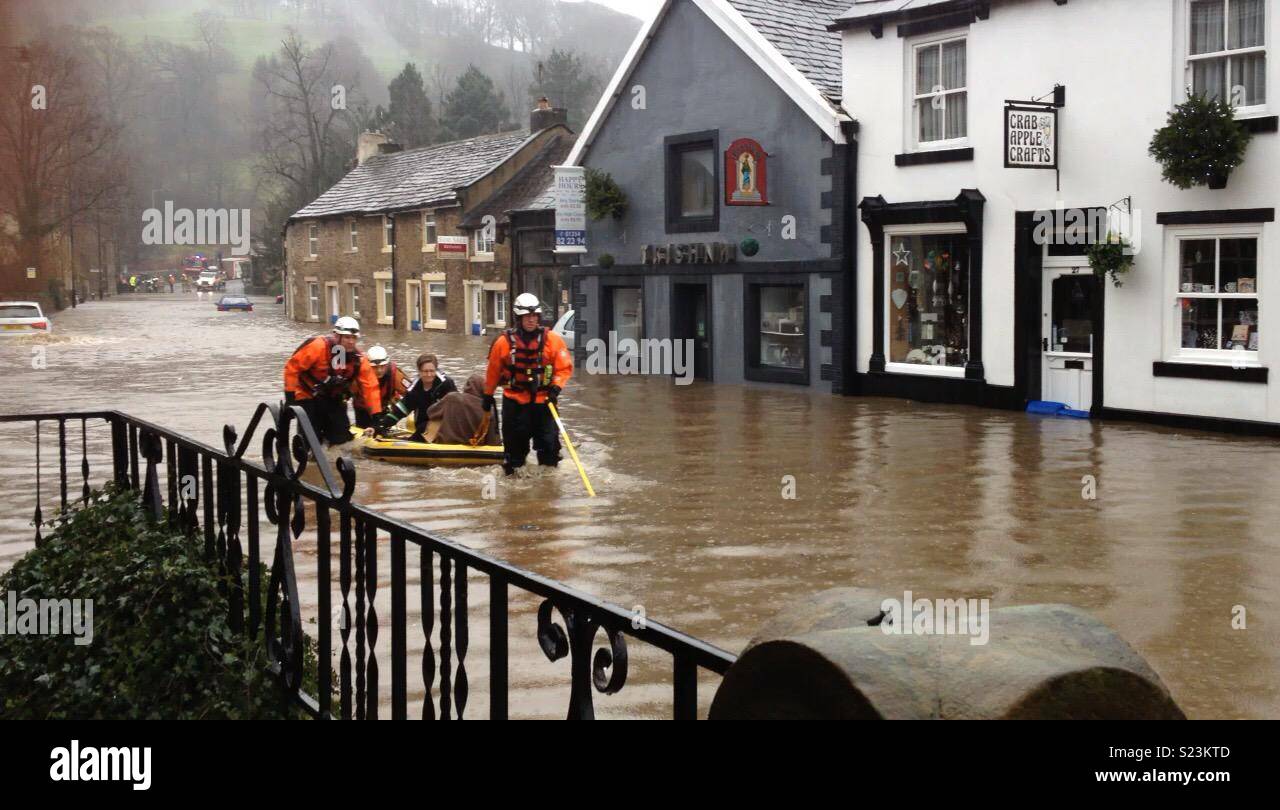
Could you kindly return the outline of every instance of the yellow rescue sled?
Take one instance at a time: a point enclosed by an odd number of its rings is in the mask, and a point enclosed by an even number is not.
[[[503,463],[503,447],[499,445],[442,444],[431,442],[417,442],[409,440],[409,434],[392,434],[385,437],[366,437],[360,428],[352,427],[353,444],[360,448],[365,456],[385,461],[406,464],[433,466],[479,466]]]

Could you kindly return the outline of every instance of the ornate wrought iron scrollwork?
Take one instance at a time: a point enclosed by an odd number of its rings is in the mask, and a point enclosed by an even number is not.
[[[335,477],[319,440],[305,412],[299,407],[263,403],[258,406],[243,438],[237,442],[238,432],[230,425],[224,426],[223,442],[230,457],[240,458],[248,448],[259,423],[267,423],[261,440],[264,467],[289,484],[269,483],[264,490],[264,510],[268,521],[277,526],[276,548],[268,587],[264,634],[268,653],[279,667],[283,686],[294,693],[301,687],[303,672],[303,634],[293,553],[293,541],[300,538],[306,527],[305,501],[301,494],[299,482],[309,463],[315,463],[330,497],[344,504],[348,502],[355,485],[355,468],[347,458],[341,458],[337,463],[339,477]]]
[[[622,689],[627,678],[628,660],[625,637],[621,630],[602,622],[592,612],[547,600],[541,603],[538,612],[537,635],[540,647],[550,662],[571,656],[571,691],[568,719],[594,719],[594,711],[588,678],[596,690],[604,694],[614,694]],[[597,649],[592,656],[596,633],[603,627],[609,647]],[[553,608],[563,617],[564,627],[555,622],[552,615]]]
[[[163,450],[159,434],[149,428],[142,428],[139,437],[139,445],[140,453],[147,463],[144,478],[144,487],[142,495],[142,503],[153,519],[158,520],[162,517],[163,509],[163,503],[158,478],[157,465],[163,460]]]

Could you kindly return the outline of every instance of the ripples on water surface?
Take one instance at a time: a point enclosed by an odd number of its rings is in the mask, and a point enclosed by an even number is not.
[[[481,498],[488,469],[405,468],[358,458],[357,501],[502,559],[620,604],[734,652],[785,602],[828,587],[853,585],[939,597],[990,597],[993,607],[1040,602],[1069,602],[1093,611],[1145,655],[1192,717],[1280,717],[1279,662],[1280,503],[1268,493],[1280,475],[1280,448],[1272,441],[879,399],[840,398],[795,389],[673,384],[662,378],[578,377],[570,384],[562,410],[600,497],[589,501],[568,458],[558,471],[512,482],[499,475],[495,501]],[[54,316],[54,336],[0,342],[9,412],[115,408],[219,446],[224,422],[244,430],[257,402],[280,398],[282,363],[312,328],[285,321],[270,299],[255,299],[254,313],[216,313],[210,298],[158,295],[96,302]],[[535,646],[535,600],[512,591],[512,716],[562,716],[567,699],[568,661],[548,663]],[[35,449],[30,429],[0,425],[0,473],[8,495],[0,512],[0,569],[30,548]],[[664,716],[670,709],[670,657],[633,642],[631,676],[622,693],[594,698],[600,716]],[[369,331],[364,346],[380,340],[407,367],[423,349],[440,354],[444,370],[462,379],[482,365],[488,339]],[[465,662],[471,686],[468,717],[487,712],[487,579],[471,575],[471,641]],[[409,549],[411,717],[421,706],[418,556]],[[45,425],[42,502],[47,517],[56,507],[56,427]],[[314,536],[296,549],[304,603],[315,614]],[[107,470],[108,432],[91,426],[88,436],[95,483]],[[380,549],[378,613],[389,617],[388,555]],[[79,426],[71,427],[71,496],[79,492]],[[388,628],[378,638],[384,697],[389,685]],[[1248,630],[1230,629],[1234,605],[1247,608]],[[1097,477],[1098,499],[1081,498],[1084,475]],[[704,712],[717,680],[702,678],[700,702]],[[47,369],[30,368],[34,346],[45,348]],[[787,475],[795,477],[796,500],[782,498]]]

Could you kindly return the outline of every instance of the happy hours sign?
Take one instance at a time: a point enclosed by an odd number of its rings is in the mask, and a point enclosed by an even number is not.
[[[1031,107],[1007,105],[1005,109],[1005,168],[1057,169],[1057,110],[1051,107]]]

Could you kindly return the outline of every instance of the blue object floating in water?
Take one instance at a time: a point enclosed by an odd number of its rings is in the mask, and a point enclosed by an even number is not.
[[[1089,419],[1091,414],[1087,411],[1070,409],[1064,403],[1048,401],[1030,401],[1027,406],[1027,413],[1059,416]]]
[[[1050,415],[1055,415],[1067,409],[1064,403],[1045,401],[1030,401],[1026,409],[1028,413]]]

